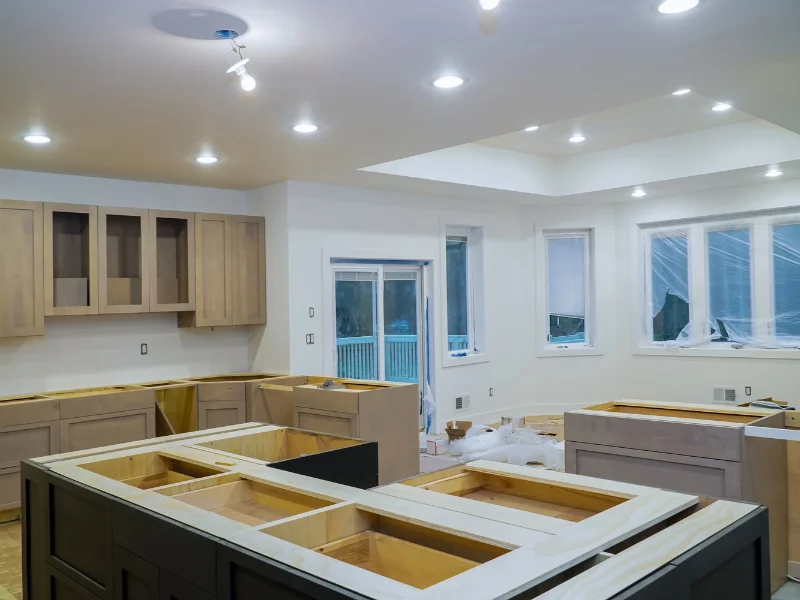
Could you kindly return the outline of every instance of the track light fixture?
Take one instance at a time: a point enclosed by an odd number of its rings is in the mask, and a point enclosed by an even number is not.
[[[226,74],[235,73],[240,79],[240,84],[243,90],[248,91],[252,91],[256,86],[256,81],[247,71],[245,65],[249,62],[250,58],[244,58],[241,51],[247,47],[240,44],[235,39],[239,34],[235,32],[231,32],[229,39],[231,43],[231,49],[226,56],[226,59],[229,63],[229,67],[226,71]],[[230,59],[232,53],[234,56],[235,62],[231,63]]]

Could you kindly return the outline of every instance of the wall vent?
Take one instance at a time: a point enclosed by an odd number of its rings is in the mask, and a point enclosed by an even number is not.
[[[455,411],[464,411],[469,409],[470,405],[470,397],[467,395],[464,395],[456,397],[455,402]]]
[[[736,400],[736,392],[735,388],[715,387],[714,390],[714,402],[717,403],[735,404]]]

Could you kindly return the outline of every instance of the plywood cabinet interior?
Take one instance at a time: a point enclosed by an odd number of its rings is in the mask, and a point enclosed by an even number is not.
[[[44,334],[43,258],[42,229],[43,208],[41,203],[0,200],[0,337],[36,336]]]
[[[149,254],[151,279],[150,284],[150,312],[166,312],[191,311],[195,309],[195,238],[193,213],[149,210]]]
[[[233,273],[232,281],[233,289],[233,325],[266,324],[266,285],[265,220],[260,217],[231,216],[233,255],[232,265]]]
[[[98,313],[98,303],[97,207],[93,206],[45,203],[44,208],[44,308],[46,316],[61,315],[85,315]]]
[[[140,313],[149,311],[149,261],[145,259],[144,249],[148,247],[149,239],[147,223],[149,211],[138,209],[99,207],[98,211],[99,289],[99,313]]]

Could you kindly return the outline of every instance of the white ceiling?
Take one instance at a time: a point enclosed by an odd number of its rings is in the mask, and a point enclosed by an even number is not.
[[[646,101],[686,85],[706,98],[726,99],[742,111],[800,133],[800,37],[797,33],[800,10],[797,0],[703,0],[698,10],[667,17],[656,12],[656,0],[502,0],[491,25],[481,20],[477,0],[205,0],[194,5],[182,0],[28,0],[0,3],[0,50],[5,58],[0,69],[0,168],[37,170],[246,189],[288,179],[335,181],[349,178],[359,168],[518,131],[533,122],[556,123]],[[243,40],[258,87],[249,97],[224,73],[226,42],[183,39],[165,34],[151,24],[156,14],[171,8],[195,8],[227,11],[245,20],[251,28]],[[462,88],[444,91],[431,87],[431,80],[447,71],[458,72],[468,80]],[[55,140],[48,147],[31,147],[19,138],[37,124],[43,126]],[[321,126],[317,134],[302,137],[291,131],[291,124],[307,118]],[[212,167],[200,167],[192,159],[207,148],[222,159]],[[618,141],[637,132],[607,131]]]
[[[669,94],[603,111],[550,124],[540,124],[540,128],[533,132],[520,131],[483,140],[477,143],[536,155],[558,158],[623,146],[721,126],[753,119],[751,115],[735,109],[719,112],[710,110],[717,102],[694,93],[678,96]],[[583,143],[570,143],[569,138],[578,133],[586,137]]]

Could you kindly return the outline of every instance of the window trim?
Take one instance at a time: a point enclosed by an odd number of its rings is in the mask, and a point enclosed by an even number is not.
[[[594,260],[593,233],[591,229],[566,229],[542,230],[544,262],[544,301],[545,341],[542,349],[546,352],[550,352],[582,350],[590,350],[595,348],[594,322],[594,301],[593,268]],[[583,239],[584,301],[584,342],[574,342],[562,344],[552,344],[550,340],[550,286],[549,239],[572,239]]]

